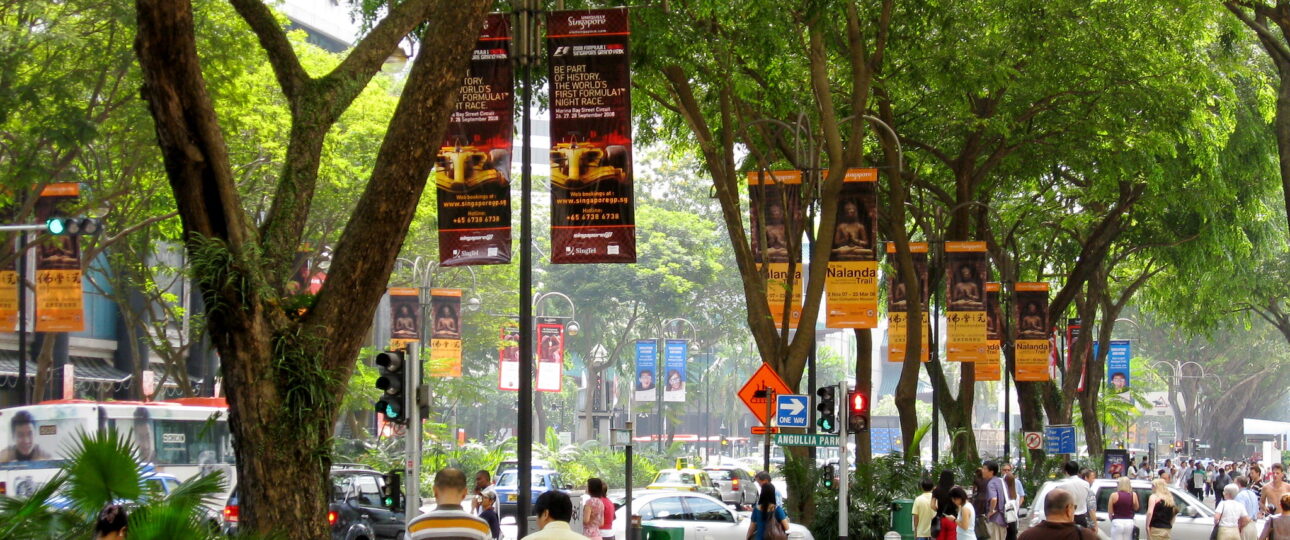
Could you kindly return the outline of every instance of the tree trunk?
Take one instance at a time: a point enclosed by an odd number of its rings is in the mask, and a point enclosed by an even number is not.
[[[872,409],[873,388],[872,381],[872,362],[873,331],[869,329],[854,329],[857,346],[855,369],[856,391],[864,395],[869,399],[870,409]],[[854,434],[858,464],[865,464],[870,463],[872,459],[871,435],[868,429]]]

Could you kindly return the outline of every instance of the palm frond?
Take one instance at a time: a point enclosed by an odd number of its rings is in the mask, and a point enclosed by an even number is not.
[[[213,506],[219,503],[218,496],[223,493],[225,484],[223,472],[217,470],[207,474],[194,477],[183,483],[169,494],[165,499],[166,504],[184,508],[194,508],[200,506]]]
[[[138,500],[142,492],[141,469],[137,459],[137,452],[132,442],[113,429],[90,434],[82,432],[73,440],[65,467],[67,478],[65,493],[72,504],[83,516],[95,516],[106,505],[119,500]]]

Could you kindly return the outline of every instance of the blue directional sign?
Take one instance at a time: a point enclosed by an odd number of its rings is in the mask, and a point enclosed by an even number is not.
[[[1072,455],[1076,453],[1076,434],[1074,425],[1053,425],[1045,427],[1045,452],[1049,454],[1067,454]]]
[[[775,422],[780,427],[808,427],[808,412],[810,408],[810,401],[808,396],[804,395],[783,394],[776,396],[776,405]]]

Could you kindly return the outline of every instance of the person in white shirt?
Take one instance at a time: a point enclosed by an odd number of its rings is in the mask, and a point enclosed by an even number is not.
[[[1092,523],[1088,518],[1089,511],[1087,502],[1090,491],[1090,485],[1080,477],[1080,464],[1074,461],[1069,461],[1063,467],[1064,472],[1069,476],[1056,487],[1069,493],[1074,500],[1075,508],[1074,522],[1080,527],[1089,528]]]
[[[1217,540],[1242,540],[1241,530],[1250,525],[1251,519],[1244,506],[1233,498],[1238,494],[1239,488],[1235,485],[1229,485],[1224,491],[1225,499],[1216,507],[1214,520],[1218,527]]]
[[[534,512],[537,516],[537,521],[540,531],[525,536],[523,540],[587,540],[586,537],[573,531],[569,523],[572,518],[573,510],[573,505],[569,496],[563,492],[553,490],[542,493],[534,504]]]

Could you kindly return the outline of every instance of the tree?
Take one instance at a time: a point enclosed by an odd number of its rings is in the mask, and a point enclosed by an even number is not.
[[[292,539],[326,536],[325,504],[331,433],[344,385],[413,216],[440,141],[488,2],[408,1],[389,6],[388,12],[335,68],[321,77],[307,73],[270,8],[255,0],[232,0],[233,6],[257,37],[291,110],[291,134],[269,206],[257,228],[252,222],[238,193],[220,118],[216,114],[199,60],[190,3],[138,0],[135,48],[144,79],[142,93],[154,121],[157,139],[182,223],[195,279],[202,290],[210,335],[222,358],[243,503],[242,524],[252,531],[277,531]],[[335,249],[327,280],[303,317],[282,308],[296,252],[316,192],[320,155],[329,130],[365,87],[401,40],[419,26],[421,47],[376,158],[369,181],[354,208]]]

